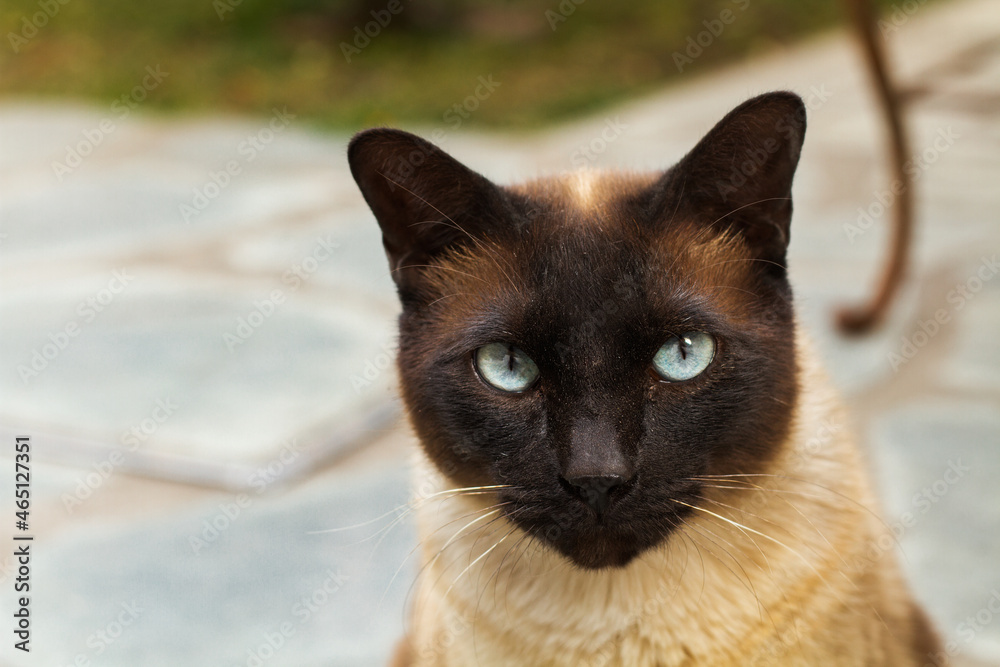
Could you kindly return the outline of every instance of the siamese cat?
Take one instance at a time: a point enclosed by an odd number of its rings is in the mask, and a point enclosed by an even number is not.
[[[402,395],[423,450],[417,468],[422,567],[408,634],[393,657],[395,666],[657,666],[838,665],[924,666],[938,650],[936,635],[899,574],[892,536],[878,517],[864,462],[847,428],[847,420],[811,346],[796,324],[785,262],[792,210],[790,191],[806,127],[803,101],[791,92],[776,92],[751,99],[730,112],[678,164],[661,173],[578,172],[512,186],[497,186],[428,142],[399,130],[373,129],[354,136],[348,151],[352,173],[377,219],[401,304],[398,363]]]

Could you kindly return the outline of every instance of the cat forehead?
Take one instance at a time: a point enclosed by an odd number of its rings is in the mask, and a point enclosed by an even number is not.
[[[647,186],[650,179],[627,174],[580,172],[563,177],[533,181],[510,190],[528,196],[536,207],[529,222],[516,234],[469,243],[443,257],[427,272],[438,304],[460,320],[474,320],[484,312],[523,312],[533,305],[558,311],[572,319],[578,313],[586,314],[610,299],[630,307],[647,307],[657,310],[698,302],[709,303],[739,319],[754,288],[750,255],[740,238],[685,220],[660,221],[640,220],[641,212],[633,200]]]
[[[573,212],[583,215],[572,216],[574,222],[587,221],[598,222],[614,208],[624,201],[636,198],[649,189],[659,175],[655,173],[638,173],[622,171],[605,171],[588,168],[583,168],[567,174],[545,177],[506,187],[511,191],[527,198],[538,204],[546,205],[565,214]]]
[[[625,272],[645,268],[647,272],[675,281],[685,276],[700,276],[714,282],[745,281],[749,279],[747,268],[752,255],[740,236],[675,213],[668,201],[665,208],[671,213],[658,213],[652,201],[658,190],[655,185],[662,175],[658,172],[603,171],[592,169],[582,169],[568,174],[542,178],[506,188],[528,200],[528,223],[519,227],[521,233],[497,252],[507,250],[530,262],[535,271],[565,277],[591,275],[598,279],[619,277]]]

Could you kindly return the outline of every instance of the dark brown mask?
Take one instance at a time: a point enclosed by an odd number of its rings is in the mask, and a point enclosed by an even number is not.
[[[806,127],[802,101],[791,93],[772,93],[749,100],[727,115],[675,166],[662,173],[640,175],[586,172],[509,187],[497,186],[426,141],[400,130],[372,129],[354,136],[348,151],[352,173],[377,219],[401,301],[399,363],[403,396],[412,421],[430,459],[456,486],[509,485],[497,492],[509,519],[583,568],[621,566],[667,538],[698,501],[701,475],[759,472],[785,440],[796,396],[794,322],[785,265],[791,214],[790,190]]]

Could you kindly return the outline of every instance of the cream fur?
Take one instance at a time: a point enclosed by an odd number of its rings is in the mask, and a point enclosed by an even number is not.
[[[413,608],[407,665],[456,667],[565,666],[824,665],[915,665],[911,648],[914,623],[909,593],[898,575],[894,542],[885,535],[867,478],[866,466],[850,434],[847,419],[806,340],[799,341],[801,391],[792,433],[770,473],[783,476],[750,479],[774,491],[705,488],[706,507],[720,516],[697,512],[662,546],[621,569],[594,572],[579,569],[487,508],[497,501],[493,495],[438,496],[417,502],[424,569]],[[424,497],[453,487],[422,457],[416,470],[418,493]]]
[[[575,172],[569,182],[575,202],[582,209],[587,209],[592,207],[594,203],[595,189],[595,183],[600,177],[601,172],[597,172],[589,169],[584,169]]]

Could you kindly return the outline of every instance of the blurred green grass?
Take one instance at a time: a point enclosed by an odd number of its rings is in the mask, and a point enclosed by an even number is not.
[[[147,4],[124,0],[4,0],[0,20],[5,43],[0,50],[0,96],[80,99],[107,106],[140,84],[148,65],[170,74],[142,103],[144,109],[193,112],[215,111],[266,114],[274,107],[283,107],[312,123],[341,130],[377,124],[455,124],[448,110],[474,93],[481,75],[501,84],[497,93],[482,101],[463,123],[477,127],[530,128],[584,114],[734,60],[769,50],[843,22],[843,4],[835,0],[636,0],[618,3],[584,0],[508,0],[504,2],[441,0],[163,0]],[[674,57],[728,9],[734,19],[679,73]],[[372,11],[386,23],[366,45],[358,33],[374,27]],[[361,49],[346,58],[342,44]],[[879,0],[878,5],[889,8],[891,0]]]

